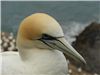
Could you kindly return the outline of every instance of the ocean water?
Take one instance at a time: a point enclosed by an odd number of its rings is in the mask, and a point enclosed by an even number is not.
[[[32,14],[37,12],[41,12],[46,13],[52,16],[59,22],[63,29],[65,34],[66,40],[67,38],[70,43],[71,43],[71,42],[76,39],[72,36],[78,35],[86,26],[90,24],[90,23],[95,21],[100,23],[100,1],[75,1],[77,2],[73,1],[64,1],[56,2],[58,1],[53,2],[51,1],[43,2],[37,1],[39,2],[34,1],[36,2],[30,1],[32,2],[26,1],[28,2],[23,1],[25,2],[12,1],[8,2],[9,1],[2,1],[1,4],[1,31],[8,32],[13,32],[15,35],[16,37],[17,30],[20,23],[25,17]]]

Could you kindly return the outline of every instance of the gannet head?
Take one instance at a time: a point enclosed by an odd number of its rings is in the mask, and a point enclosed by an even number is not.
[[[58,50],[64,53],[69,56],[75,60],[80,62],[85,63],[85,61],[83,57],[69,44],[68,43],[65,39],[64,36],[62,29],[60,26],[60,24],[52,17],[46,14],[42,13],[35,13],[37,14],[33,14],[25,18],[22,22],[19,28],[17,38],[17,44],[18,48],[23,48],[21,47],[30,48],[38,48],[42,50],[42,49],[53,50]]]

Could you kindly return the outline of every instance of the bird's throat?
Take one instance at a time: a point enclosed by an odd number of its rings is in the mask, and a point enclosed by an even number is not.
[[[26,49],[22,50],[19,50],[19,53],[22,59],[22,61],[32,65],[35,65],[33,66],[37,73],[39,71],[42,73],[50,72],[51,74],[55,73],[59,73],[59,71],[63,71],[67,72],[67,68],[68,68],[66,59],[65,58],[62,52],[61,52],[57,50],[51,50],[53,51],[49,50],[44,50],[46,49],[43,50],[39,49],[41,50],[37,49],[24,50]]]

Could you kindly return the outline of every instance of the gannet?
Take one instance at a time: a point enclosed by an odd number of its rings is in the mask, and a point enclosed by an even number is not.
[[[75,60],[76,61],[83,63],[85,63],[85,61],[83,57],[65,40],[64,35],[64,34],[60,25],[55,19],[47,14],[43,13],[35,13],[25,18],[21,23],[18,30],[17,38],[16,43],[18,48],[18,52],[4,52],[1,54],[3,58],[2,61],[2,75],[67,75],[68,73],[68,63],[65,58],[63,54],[64,53]]]

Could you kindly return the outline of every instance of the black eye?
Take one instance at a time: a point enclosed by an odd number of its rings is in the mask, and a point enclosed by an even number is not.
[[[56,38],[46,34],[43,34],[41,39],[46,40],[55,40]]]

